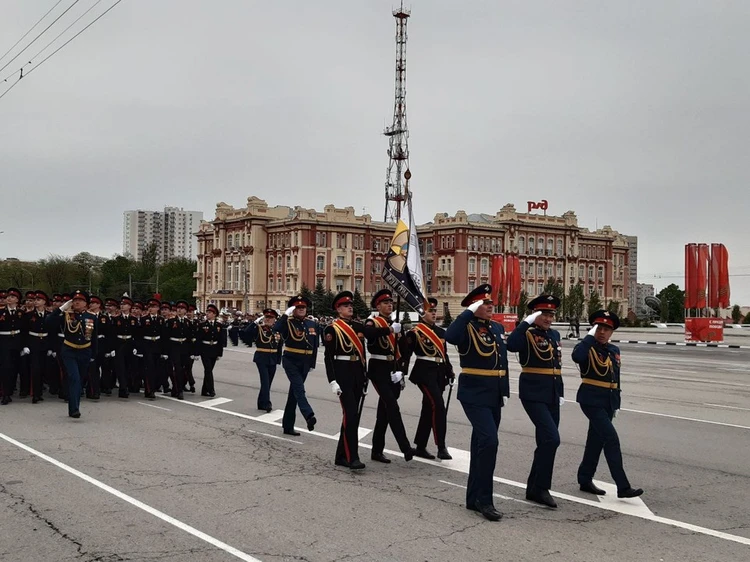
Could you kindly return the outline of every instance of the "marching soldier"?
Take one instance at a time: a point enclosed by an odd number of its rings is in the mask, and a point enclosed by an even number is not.
[[[551,328],[561,300],[551,295],[540,295],[526,305],[531,312],[507,338],[508,351],[517,352],[522,369],[519,379],[519,397],[526,412],[535,427],[536,448],[530,473],[527,482],[526,499],[555,509],[557,505],[550,493],[556,451],[560,444],[559,430],[560,408],[564,402],[564,392],[561,368],[561,348],[559,332]]]
[[[212,304],[208,304],[206,311],[206,319],[203,323],[199,324],[196,331],[197,347],[204,369],[204,378],[201,392],[201,396],[214,397],[215,393],[213,370],[219,357],[223,357],[223,350],[227,345],[227,331],[224,324],[216,320],[218,313],[218,308]]]
[[[105,337],[103,332],[109,327],[107,315],[101,309],[103,303],[100,297],[92,295],[89,300],[89,312],[97,317],[97,337],[98,341],[96,349],[96,354],[93,361],[90,366],[87,385],[85,390],[87,398],[95,400],[100,399],[104,360],[104,341]]]
[[[18,306],[21,295],[21,291],[15,288],[9,288],[6,292],[5,307],[0,310],[0,381],[2,398],[0,401],[0,405],[6,405],[12,402],[12,396],[17,378],[21,368],[21,355],[24,349],[23,344],[25,337],[22,329],[24,311]]]
[[[83,374],[87,372],[90,364],[95,360],[98,339],[96,331],[97,327],[97,317],[86,310],[89,304],[89,298],[87,294],[81,291],[75,291],[71,299],[50,314],[50,322],[59,324],[64,336],[63,344],[60,352],[67,376],[69,386],[68,393],[68,411],[70,417],[77,418],[81,416],[79,409],[81,390],[81,381]]]
[[[401,324],[390,320],[393,307],[392,292],[386,288],[374,294],[370,306],[378,311],[366,320],[364,330],[369,358],[367,374],[379,396],[375,426],[372,438],[371,460],[387,464],[391,462],[383,453],[385,445],[385,435],[389,424],[406,462],[410,461],[415,453],[408,439],[397,402],[404,384],[403,372],[397,369],[400,354],[396,341],[396,336],[401,330]]]
[[[118,300],[109,297],[105,301],[105,307],[106,313],[99,318],[99,344],[97,354],[101,363],[101,373],[100,392],[108,396],[112,394],[112,390],[116,385],[116,372],[114,364],[115,362],[112,353],[115,350],[119,343],[116,336],[115,326],[119,313],[120,304]]]
[[[492,320],[493,307],[491,298],[492,287],[485,283],[468,294],[460,304],[466,308],[450,325],[445,333],[446,341],[456,346],[460,354],[461,373],[459,377],[457,397],[472,427],[469,473],[466,496],[466,508],[480,513],[490,521],[499,521],[503,515],[493,505],[493,479],[498,447],[498,431],[501,419],[502,409],[507,403],[509,392],[507,351],[504,339],[504,329],[502,325]]]
[[[577,478],[582,491],[603,496],[605,492],[592,482],[602,450],[617,487],[618,498],[630,498],[640,496],[644,490],[632,488],[624,470],[619,438],[612,421],[621,405],[620,374],[620,349],[609,342],[613,332],[619,327],[620,321],[616,314],[600,309],[589,317],[589,323],[593,326],[584,339],[576,345],[572,353],[572,359],[579,367],[582,379],[577,395],[577,401],[589,422],[588,433],[583,458],[578,470]]]
[[[140,317],[138,336],[138,350],[143,356],[145,372],[145,390],[144,397],[151,400],[155,399],[156,389],[161,385],[159,365],[160,356],[164,354],[165,344],[162,340],[162,333],[164,329],[164,321],[159,314],[161,302],[157,299],[153,298],[147,301],[147,314]]]
[[[34,300],[35,308],[32,312],[27,312],[24,317],[25,326],[24,331],[26,338],[24,348],[30,351],[28,356],[30,365],[30,390],[33,405],[43,400],[43,381],[48,368],[49,360],[48,334],[46,326],[46,319],[49,313],[45,309],[49,299],[43,291],[36,291]]]
[[[193,328],[189,320],[185,317],[188,306],[187,302],[182,300],[175,303],[176,316],[167,321],[165,327],[165,343],[173,377],[171,396],[183,400],[186,381],[186,367],[192,353],[192,346]]]
[[[401,369],[404,373],[408,372],[410,357],[414,356],[415,362],[408,379],[418,386],[423,395],[421,412],[414,440],[416,447],[414,455],[421,458],[436,459],[426,448],[431,430],[437,447],[437,457],[442,460],[452,460],[446,446],[447,411],[442,395],[449,382],[452,387],[455,376],[447,352],[445,340],[445,330],[435,324],[437,299],[428,297],[428,304],[420,322],[400,339],[399,346],[401,354]]]
[[[21,308],[24,320],[22,323],[22,331],[24,334],[24,344],[21,355],[19,374],[19,399],[27,398],[30,394],[31,382],[31,365],[30,350],[28,346],[28,339],[25,334],[28,328],[26,324],[26,319],[27,315],[35,310],[36,291],[30,290],[25,293],[22,307]]]
[[[342,407],[343,416],[335,460],[336,466],[345,466],[355,471],[365,468],[358,455],[358,433],[359,419],[358,406],[363,394],[366,381],[364,327],[361,323],[353,320],[353,294],[349,291],[343,291],[334,297],[333,308],[339,317],[324,330],[324,356],[326,373],[332,392],[338,396]]]
[[[196,360],[200,358],[197,342],[196,333],[197,335],[197,328],[200,322],[195,317],[196,306],[192,305],[188,305],[186,317],[190,323],[192,329],[191,348],[191,354],[187,360],[186,369],[186,380],[189,385],[189,391],[194,394],[195,390],[196,382],[193,372],[193,367]]]
[[[162,339],[164,348],[159,359],[159,365],[161,388],[164,395],[172,394],[172,390],[170,382],[172,378],[172,368],[168,353],[169,345],[167,336],[163,335]],[[166,302],[162,302],[160,308],[160,315],[164,329],[172,315],[172,308],[170,303]]]
[[[290,382],[290,387],[282,421],[283,432],[288,435],[300,435],[294,428],[297,405],[307,423],[308,430],[312,431],[317,421],[312,408],[307,400],[304,385],[309,372],[315,366],[319,342],[319,336],[317,332],[315,323],[306,319],[307,309],[311,307],[309,298],[298,295],[288,300],[288,308],[275,324],[273,329],[279,333],[284,343],[284,352],[282,358],[282,366]]]
[[[238,331],[238,336],[246,345],[251,346],[256,343],[256,350],[253,361],[258,368],[260,379],[260,389],[257,401],[257,408],[270,413],[273,409],[270,396],[270,390],[275,374],[277,366],[281,361],[281,354],[280,335],[273,331],[273,326],[278,317],[278,313],[272,309],[265,309],[256,321],[247,325],[244,329]]]
[[[50,395],[56,395],[63,400],[67,400],[67,380],[65,376],[60,350],[64,336],[58,322],[52,320],[51,316],[48,315],[46,331],[48,334],[48,345],[52,362],[52,367],[49,372],[48,387]],[[62,300],[62,295],[54,293],[52,297],[52,306],[50,314],[59,308],[65,301]]]
[[[129,398],[129,392],[131,375],[136,369],[136,358],[133,353],[134,348],[134,337],[138,328],[138,320],[130,313],[134,302],[129,296],[123,296],[120,301],[120,315],[112,320],[113,345],[110,352],[114,365],[119,388],[118,394],[119,398]]]

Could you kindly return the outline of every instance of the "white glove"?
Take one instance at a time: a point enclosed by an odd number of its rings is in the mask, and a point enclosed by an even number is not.
[[[72,304],[72,300],[69,300],[59,307],[62,312],[66,312],[71,308]]]
[[[588,335],[593,336],[595,336],[597,331],[598,325],[594,325],[588,332]]]
[[[291,306],[293,307],[289,307],[285,312],[285,315],[288,316],[292,316],[293,313],[296,307],[295,306]]]
[[[165,360],[168,359],[168,355],[161,355],[161,357],[160,355],[161,359]]]
[[[93,363],[95,360],[96,359],[92,358],[90,359],[90,363]]]
[[[133,351],[133,355],[138,355],[138,350],[134,348]]]
[[[338,396],[342,394],[342,390],[339,384],[334,380],[329,383],[332,392]]]
[[[112,350],[109,355],[110,357],[114,358],[115,356],[115,350]]]
[[[379,312],[377,311],[372,311],[368,317],[367,316],[368,321],[369,319],[373,319],[379,316]]]
[[[403,376],[403,372],[401,371],[396,371],[391,373],[391,379],[393,383],[397,383],[401,381],[404,377]]]
[[[200,358],[200,356],[199,355],[195,355],[190,357],[194,360],[199,360]]]
[[[261,316],[255,320],[254,323],[257,325],[263,324],[264,318],[265,317]]]
[[[52,357],[55,358],[56,358],[56,352],[52,352]]]
[[[617,413],[619,412],[619,409],[615,409],[617,410],[614,410],[613,415],[613,419],[617,417]]]
[[[525,322],[529,324],[529,325],[533,325],[535,321],[542,313],[541,311],[537,311],[532,313],[522,320]]]
[[[505,396],[502,397],[503,402],[503,406],[507,406],[508,401],[509,399],[509,397]]]
[[[391,327],[393,331],[394,334],[398,334],[401,332],[401,328],[402,328],[401,324],[397,322],[393,322],[391,325]]]
[[[473,313],[474,313],[483,305],[483,301],[482,300],[478,300],[473,303],[467,307],[467,310],[469,310]]]
[[[30,350],[28,347],[24,347],[21,351],[21,356],[29,355],[30,354]]]
[[[47,356],[50,357],[54,354],[53,353],[52,350],[48,350],[47,352]]]
[[[565,400],[563,396],[559,397],[559,406],[563,406],[565,402]]]

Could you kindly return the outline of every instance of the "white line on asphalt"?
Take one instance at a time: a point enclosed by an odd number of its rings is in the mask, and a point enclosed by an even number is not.
[[[746,426],[735,424],[693,418],[673,415],[630,409],[624,409],[623,407],[622,411],[650,415],[660,417],[664,417],[686,421],[690,421],[735,428],[750,430],[750,426]]]
[[[284,410],[274,410],[271,412],[267,413],[257,416],[257,419],[262,420],[265,422],[275,422],[281,420],[283,417]]]
[[[598,487],[606,491],[606,495],[600,495],[596,496],[601,503],[610,505],[617,508],[613,510],[624,513],[626,511],[630,514],[638,517],[653,516],[653,512],[647,507],[641,497],[631,498],[626,501],[622,499],[617,498],[617,489],[616,485],[604,481],[592,480]]]
[[[294,440],[265,433],[257,431],[246,429],[247,432],[260,435],[274,439],[280,440],[281,441],[285,441],[297,444],[304,444],[303,442]]]
[[[142,502],[55,459],[28,446],[10,437],[0,433],[0,438],[17,447],[22,449],[59,468],[144,511],[162,520],[227,553],[247,562],[261,562],[260,560],[233,547],[195,528],[172,517]]]
[[[162,407],[160,406],[155,406],[157,405],[141,402],[136,402],[139,404],[150,407],[160,409],[160,410],[171,411],[171,409]]]
[[[683,522],[645,513],[642,509],[634,509],[638,504],[630,499],[620,499],[616,502],[606,504],[558,492],[550,491],[550,494],[558,498],[581,504],[672,526],[730,541],[750,545],[750,538],[737,536]],[[469,470],[469,451],[462,450],[449,447],[449,451],[454,459],[445,461],[431,460],[415,457],[414,461],[467,474]],[[271,425],[280,426],[279,422],[267,422],[255,417],[215,407],[208,407],[209,410]],[[519,488],[525,489],[527,484],[494,476],[493,481]],[[331,440],[339,440],[336,436],[313,431],[307,433]],[[163,397],[196,407],[205,407],[200,403],[182,401],[169,397]],[[400,457],[401,453],[387,449],[383,452]],[[360,443],[360,447],[372,449],[371,445]]]
[[[221,405],[234,401],[231,399],[220,397],[217,398],[214,398],[209,400],[203,401],[202,404],[208,407]]]
[[[704,403],[705,406],[708,406],[722,408],[738,410],[746,411],[750,411],[750,408],[746,408],[733,406],[724,405],[708,403]]]
[[[515,502],[529,505],[533,505],[532,503],[525,500],[520,499],[502,495],[501,494],[493,493],[493,496],[502,499]],[[443,480],[438,480],[438,482],[448,485],[463,489],[466,489],[467,486]]]

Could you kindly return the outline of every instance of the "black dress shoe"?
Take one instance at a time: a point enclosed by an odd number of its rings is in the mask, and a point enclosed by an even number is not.
[[[382,463],[387,464],[391,463],[391,460],[387,458],[382,454],[384,453],[375,453],[371,454],[371,460]]]
[[[498,521],[504,516],[491,504],[481,504],[477,501],[475,505],[476,510],[480,513],[487,519],[491,521]]]
[[[19,398],[22,399],[24,399],[28,397],[28,394],[26,393],[21,393],[20,395],[19,393]]]
[[[347,469],[350,465],[351,464],[344,459],[336,459],[335,461],[335,465],[338,466],[347,467]]]
[[[548,490],[536,489],[527,489],[526,495],[526,499],[540,504],[545,505],[551,508],[558,508],[557,504],[550,494]]]
[[[184,396],[182,392],[181,392],[176,396],[178,400],[184,400]]]
[[[118,393],[118,397],[121,398],[127,398],[130,396],[126,393],[120,393],[122,392]]]
[[[81,415],[79,411],[74,411],[76,412],[69,413],[69,417],[75,418],[77,419],[81,417]]]
[[[296,436],[300,436],[301,434],[295,430],[283,430],[283,433],[286,435]]]
[[[92,395],[91,399],[94,400],[100,400],[100,394],[94,394],[96,395]],[[151,393],[152,395],[154,394],[152,393]]]
[[[151,392],[147,392],[144,394],[144,398],[151,400],[155,400],[156,398],[155,393]]]
[[[307,427],[308,431],[313,431],[316,423],[317,423],[317,421],[313,413],[306,421],[307,421]]]
[[[631,498],[640,496],[644,493],[643,489],[637,488],[639,489],[635,489],[631,487],[629,488],[618,492],[617,494],[618,498]]]
[[[469,510],[474,511],[478,511],[478,510],[475,504],[471,504],[473,505],[466,505],[466,509]]]
[[[194,385],[191,385],[189,390],[191,393],[195,393],[196,391],[196,389]]]
[[[602,489],[597,487],[592,481],[588,481],[590,482],[580,484],[580,490],[589,493],[597,495],[605,495],[606,491]]]
[[[9,397],[5,396],[0,401],[0,405],[6,405],[10,403],[11,401],[11,399]]]
[[[365,464],[363,463],[359,460],[354,460],[349,464],[349,468],[352,470],[360,470],[365,468]]]
[[[269,406],[265,408],[265,411],[268,413],[272,412],[273,410],[272,406]]]
[[[414,450],[414,456],[421,458],[432,460],[436,458],[435,455],[433,455],[427,451],[425,447],[416,447]]]
[[[207,392],[201,392],[201,396],[204,397],[210,397],[210,394]]]
[[[438,450],[437,457],[442,460],[452,460],[452,457],[448,451],[447,448],[443,448]]]
[[[35,397],[33,398],[32,399],[32,404],[37,404],[40,400],[41,399]]]
[[[415,449],[411,448],[406,452],[404,454],[404,460],[407,462],[411,461],[414,458],[415,454]]]
[[[216,395],[216,393],[214,392],[209,392],[209,396],[211,397],[215,397]]]

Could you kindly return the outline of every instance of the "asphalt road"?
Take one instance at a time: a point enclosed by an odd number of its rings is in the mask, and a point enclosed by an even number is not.
[[[368,468],[358,474],[332,465],[341,410],[327,385],[321,359],[308,380],[308,394],[319,421],[316,431],[287,439],[281,434],[280,411],[266,414],[255,409],[259,381],[249,348],[229,348],[216,368],[218,398],[210,400],[189,394],[184,401],[105,398],[98,402],[82,401],[82,419],[68,419],[66,405],[57,399],[34,405],[20,399],[0,409],[0,561],[107,561],[130,560],[229,561],[467,561],[501,560],[621,561],[742,561],[750,559],[750,350],[622,345],[624,408],[616,420],[630,482],[647,490],[642,499],[618,500],[603,458],[597,478],[610,492],[600,499],[578,492],[575,475],[585,441],[586,421],[574,401],[578,375],[568,359],[564,371],[568,401],[564,406],[553,490],[561,507],[553,511],[524,501],[524,487],[533,451],[533,429],[515,395],[519,368],[511,362],[511,401],[503,413],[495,487],[497,507],[506,514],[502,522],[492,523],[463,508],[470,428],[457,401],[451,400],[448,439],[454,461],[405,461],[393,450],[387,453],[394,461],[390,466],[368,461],[370,437],[364,428],[360,453]],[[410,436],[415,430],[421,395],[411,383],[401,398],[402,413]],[[274,407],[283,408],[288,383],[280,368],[272,392]],[[375,394],[368,396],[361,427],[374,427]],[[397,449],[389,433],[386,448]]]

